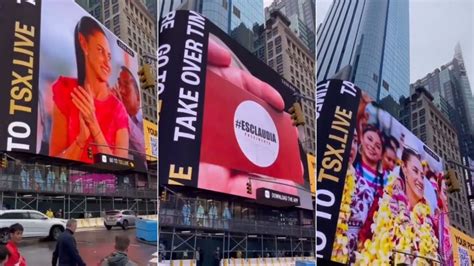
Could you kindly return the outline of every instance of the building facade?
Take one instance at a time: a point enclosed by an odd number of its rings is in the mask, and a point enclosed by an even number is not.
[[[126,43],[140,55],[140,65],[147,63],[152,65],[152,69],[156,69],[156,49],[157,45],[156,30],[156,20],[148,11],[147,7],[144,2],[137,0],[126,0],[122,1],[116,0],[77,0],[77,2],[124,42]],[[155,123],[157,122],[157,94],[156,89],[142,90],[142,113],[144,118]]]
[[[263,0],[162,0],[158,9],[159,17],[162,17],[171,11],[180,9],[187,10],[193,10],[201,14],[211,21],[235,40],[251,52],[256,52],[255,42],[258,38],[258,27],[264,24],[264,17]]]
[[[473,235],[474,233],[472,226],[469,202],[467,195],[467,177],[464,169],[456,165],[449,163],[449,161],[462,162],[461,152],[455,127],[451,123],[449,117],[437,107],[433,101],[434,97],[424,87],[417,87],[414,91],[411,97],[404,100],[402,104],[403,108],[401,112],[401,122],[409,129],[433,151],[443,159],[444,163],[444,169],[454,169],[456,172],[461,185],[461,191],[456,193],[448,194],[449,210],[453,212],[449,214],[451,224],[468,235]]]
[[[459,44],[455,47],[455,53],[454,57],[451,61],[423,77],[412,84],[412,88],[420,87],[424,87],[432,94],[438,96],[443,102],[445,112],[448,112],[450,119],[455,127],[459,137],[459,144],[461,151],[462,157],[469,157],[474,160],[474,129],[473,125],[474,113],[474,100],[464,64],[461,48]]]
[[[290,21],[290,27],[293,32],[298,36],[305,45],[311,52],[314,58],[315,48],[315,0],[275,0],[269,7],[265,9],[266,20],[268,19],[271,12],[278,10],[287,17]]]
[[[395,1],[391,0],[357,0],[353,1],[335,0],[331,6],[323,22],[317,29],[317,59],[318,65],[317,80],[320,81],[335,77],[351,81],[369,94],[374,100],[381,101],[389,96],[394,102],[398,102],[401,96],[407,97],[409,93],[409,17],[408,0]],[[386,110],[397,116],[396,111]]]
[[[289,27],[289,21],[280,11],[273,11],[266,23],[265,38],[266,63],[283,77],[294,85],[301,94],[310,99],[315,99],[315,83],[314,78],[315,62],[310,50],[305,46],[301,40]],[[302,141],[307,152],[315,152],[315,130],[316,126],[315,121],[315,107],[313,102],[304,99],[300,101],[305,115],[306,123],[304,127],[304,138]]]

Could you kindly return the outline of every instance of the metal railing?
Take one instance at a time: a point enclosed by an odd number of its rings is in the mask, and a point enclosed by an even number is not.
[[[160,226],[172,226],[182,230],[191,229],[204,229],[220,231],[229,231],[235,233],[272,235],[298,237],[307,237],[309,238],[314,237],[314,228],[298,225],[289,225],[279,224],[275,222],[270,222],[262,220],[228,219],[218,218],[213,219],[206,216],[198,218],[194,215],[190,216],[185,216],[178,214],[171,214],[160,207]]]
[[[12,176],[9,178],[0,178],[0,191],[31,193],[49,193],[54,194],[77,195],[105,196],[116,197],[145,198],[157,198],[157,190],[146,188],[140,188],[123,185],[120,186],[102,183],[84,182],[39,182],[32,180],[13,180],[13,178],[18,178],[18,176]]]

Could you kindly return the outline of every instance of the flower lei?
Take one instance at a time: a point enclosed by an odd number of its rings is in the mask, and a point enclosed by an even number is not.
[[[346,174],[346,178],[342,196],[340,210],[337,224],[335,240],[333,243],[333,248],[332,253],[331,260],[342,263],[346,263],[349,255],[349,251],[347,247],[349,240],[347,236],[348,224],[351,213],[350,207],[352,199],[356,186],[356,179],[354,171],[351,169],[349,169]]]
[[[433,229],[433,224],[430,215],[430,208],[428,204],[424,202],[418,202],[411,212],[408,207],[408,200],[404,192],[396,186],[397,177],[389,176],[389,183],[386,187],[382,198],[379,203],[379,208],[374,215],[374,221],[370,228],[373,233],[372,239],[368,239],[363,243],[359,243],[359,248],[360,252],[356,252],[356,265],[388,265],[390,256],[394,249],[417,255],[438,259],[438,244],[437,237]],[[397,263],[406,263],[410,265],[429,265],[429,262],[423,259],[418,259],[398,253],[394,253],[394,258]]]

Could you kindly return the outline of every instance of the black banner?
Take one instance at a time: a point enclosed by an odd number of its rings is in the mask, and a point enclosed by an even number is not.
[[[161,151],[166,153],[160,153],[159,168],[160,183],[164,184],[188,186],[196,187],[199,172],[200,150],[205,88],[208,36],[207,24],[205,18],[193,11],[178,11],[170,13],[161,20],[158,28],[160,41],[158,49],[158,89],[159,97],[162,102],[159,123],[166,126],[160,126],[159,145]]]
[[[335,236],[341,201],[343,191],[353,135],[361,93],[360,89],[350,82],[338,80],[328,80],[318,83],[317,88],[316,102],[317,130],[317,155],[316,170],[317,168],[316,201],[317,215],[316,250],[317,258],[330,260],[332,250],[332,246]]]
[[[0,65],[0,86],[2,93],[0,100],[0,114],[2,122],[0,124],[0,151],[15,151],[36,153],[37,118],[38,96],[38,86],[40,43],[41,0],[5,0],[0,2],[0,34],[2,38],[0,45],[1,60]]]
[[[284,207],[297,206],[301,203],[299,197],[292,195],[264,188],[260,188],[256,190],[257,197],[256,199],[258,203],[271,206],[278,207]]]

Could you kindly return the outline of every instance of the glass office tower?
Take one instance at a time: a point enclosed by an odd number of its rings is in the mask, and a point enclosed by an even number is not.
[[[171,11],[180,9],[193,10],[203,15],[210,20],[251,52],[256,51],[255,42],[258,38],[258,27],[264,24],[265,19],[264,15],[263,0],[162,0],[159,6],[159,15],[162,17]]]
[[[318,70],[317,77],[318,81],[335,77],[350,80],[360,87],[376,100],[381,101],[389,97],[395,102],[399,102],[400,96],[409,96],[409,8],[408,0],[355,0],[351,1],[337,0],[332,4],[324,21],[317,30],[317,58]]]

